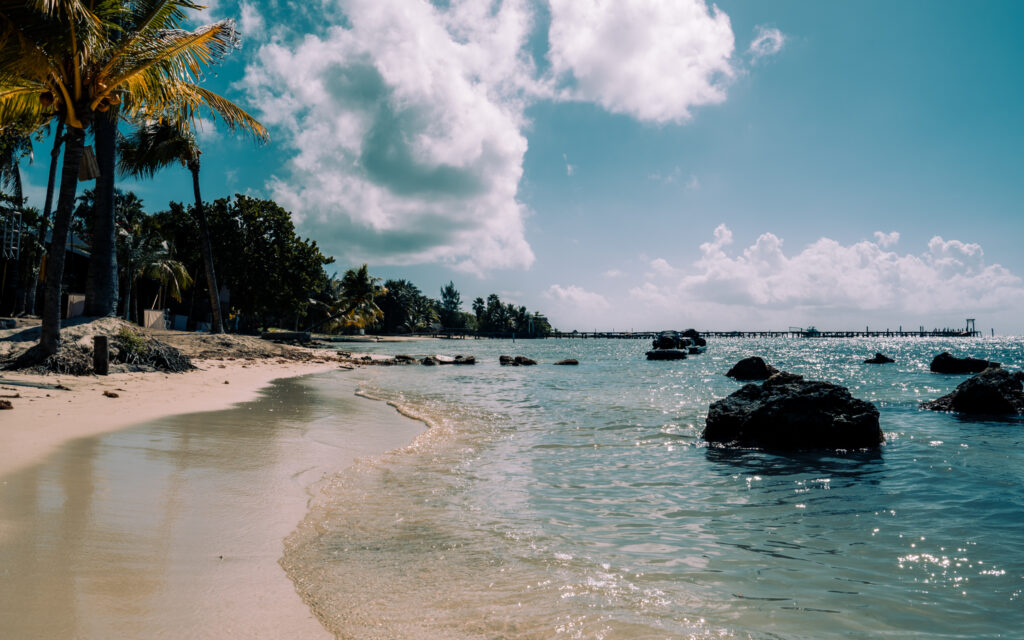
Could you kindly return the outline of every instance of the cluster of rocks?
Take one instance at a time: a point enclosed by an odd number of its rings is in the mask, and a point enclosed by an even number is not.
[[[530,366],[537,365],[536,361],[527,357],[521,356],[515,356],[501,355],[499,358],[499,363],[503,366]]]
[[[885,439],[879,425],[879,412],[871,403],[853,397],[847,388],[826,382],[805,380],[802,376],[778,370],[757,356],[742,359],[727,372],[726,376],[742,381],[759,380],[761,384],[747,384],[727,397],[711,404],[702,436],[708,442],[723,446],[750,447],[780,450],[822,449],[866,449],[878,447]],[[993,416],[1024,415],[1024,372],[1012,372],[1002,369],[1000,363],[974,358],[957,358],[946,352],[935,357],[929,368],[936,373],[976,374],[956,387],[953,392],[935,400],[922,403],[924,409]],[[869,364],[888,364],[895,360],[877,352],[874,357],[863,361]]]
[[[363,364],[398,365],[420,364],[428,366],[449,365],[473,365],[477,362],[475,356],[458,355],[454,356],[432,355],[419,359],[413,356],[400,354],[393,357],[385,359],[364,356],[356,363]],[[539,364],[536,360],[520,355],[515,356],[501,355],[498,362],[503,366],[531,366]],[[579,360],[569,358],[552,363],[556,365],[579,365]]]

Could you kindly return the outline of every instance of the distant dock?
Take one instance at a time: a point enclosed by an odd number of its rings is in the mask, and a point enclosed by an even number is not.
[[[813,329],[718,331],[699,331],[701,336],[709,338],[890,338],[971,338],[981,336],[980,332],[973,329],[941,329],[908,331],[904,330],[865,330],[861,331],[839,330],[819,330]],[[553,332],[550,337],[559,338],[602,339],[653,339],[661,332]]]

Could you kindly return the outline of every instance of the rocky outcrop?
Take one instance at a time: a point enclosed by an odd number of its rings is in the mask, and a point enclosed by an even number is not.
[[[514,357],[506,355],[501,355],[499,358],[499,364],[506,366],[529,366],[538,364],[535,360],[522,356],[516,356]]]
[[[782,372],[771,377],[762,384],[748,384],[727,397],[710,405],[703,437],[708,442],[729,446],[752,447],[780,450],[830,449],[857,449],[876,448],[885,441],[879,423],[879,410],[871,403],[852,397],[846,388],[826,382],[803,380],[802,376]]]
[[[553,363],[556,365],[577,365],[579,364],[578,360],[574,359],[564,359]]]
[[[431,356],[425,356],[421,361],[421,365],[431,366],[435,366],[439,364],[439,361],[435,357]]]
[[[947,352],[943,352],[935,357],[931,363],[930,370],[937,373],[954,374],[979,373],[988,368],[997,368],[1001,366],[1000,363],[970,357],[964,358],[958,358]]]
[[[935,400],[922,403],[922,408],[939,411],[950,411],[967,414],[984,415],[1024,415],[1024,372],[1012,372],[999,368],[989,368],[963,382],[952,392]]]
[[[771,376],[779,372],[779,370],[769,365],[760,357],[755,356],[742,359],[727,372],[726,376],[742,381],[749,380],[766,380]]]
[[[692,328],[690,328],[682,332],[681,336],[690,338],[696,346],[706,346],[707,344],[706,339],[700,336],[699,332]]]
[[[394,362],[397,364],[412,364],[418,361],[413,356],[399,354],[394,356]]]
[[[864,363],[869,364],[880,364],[895,363],[894,359],[888,357],[881,353],[876,352],[875,356],[871,358],[864,360]]]

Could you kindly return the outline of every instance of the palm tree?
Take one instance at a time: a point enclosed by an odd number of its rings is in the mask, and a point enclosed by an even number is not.
[[[363,264],[360,268],[347,270],[341,280],[332,277],[329,283],[333,300],[330,305],[330,314],[328,318],[312,326],[309,330],[314,330],[326,324],[332,330],[344,326],[360,328],[366,328],[385,315],[375,301],[377,297],[383,296],[388,291],[380,285],[381,279],[369,275],[367,264]]]
[[[133,135],[121,142],[118,168],[122,175],[138,177],[152,177],[159,169],[175,162],[181,163],[191,172],[195,202],[195,210],[200,228],[200,246],[205,269],[212,317],[212,334],[223,333],[222,315],[208,224],[200,190],[199,176],[201,151],[197,146],[194,133],[188,128],[165,123],[148,123],[138,128]]]
[[[140,278],[146,277],[159,281],[162,289],[166,289],[175,300],[180,303],[182,290],[187,289],[193,281],[182,263],[174,259],[170,246],[160,235],[152,220],[139,211],[130,213],[120,221],[118,250],[118,257],[124,271],[126,289],[124,309],[124,319],[131,321],[134,309],[135,320],[139,322],[137,306],[137,288],[136,284]]]
[[[52,237],[52,247],[64,247],[74,203],[79,166],[83,154],[85,129],[101,114],[120,104],[122,115],[130,119],[147,118],[193,122],[199,108],[204,106],[221,117],[228,127],[253,131],[258,138],[266,138],[266,129],[239,107],[196,84],[203,70],[237,46],[238,36],[231,21],[223,21],[189,30],[182,28],[187,19],[186,11],[197,7],[192,0],[139,0],[127,3],[110,0],[88,5],[81,0],[0,0],[0,127],[17,117],[54,118],[67,126],[60,190]],[[48,259],[41,345],[42,356],[56,353],[60,345],[60,296],[65,254],[59,249]]]

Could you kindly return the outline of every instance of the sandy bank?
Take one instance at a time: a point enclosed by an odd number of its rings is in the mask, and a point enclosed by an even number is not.
[[[331,638],[302,601],[279,564],[284,539],[307,513],[311,484],[348,466],[357,458],[375,455],[410,442],[424,428],[383,404],[354,396],[355,384],[332,362],[267,360],[195,360],[200,369],[183,374],[119,373],[104,377],[45,376],[0,372],[0,396],[10,396],[15,409],[0,411],[0,577],[0,637],[165,638]]]
[[[337,369],[337,362],[257,361],[207,361],[195,361],[197,370],[179,374],[148,372],[117,373],[106,376],[82,376],[35,375],[17,372],[0,372],[0,399],[9,399],[14,409],[0,412],[0,449],[5,452],[0,461],[0,475],[8,474],[40,460],[62,444],[75,439],[114,431],[162,417],[182,413],[220,410],[254,398],[272,380]]]

